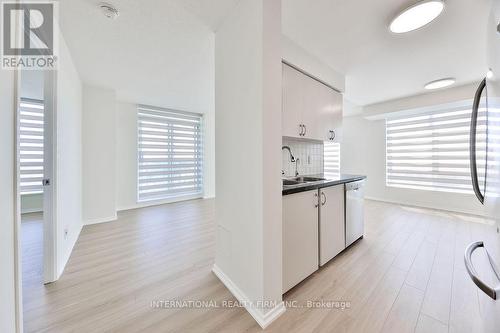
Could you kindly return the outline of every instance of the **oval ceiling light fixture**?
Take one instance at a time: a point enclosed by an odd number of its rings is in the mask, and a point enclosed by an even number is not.
[[[104,2],[101,2],[99,5],[100,8],[102,13],[108,18],[113,20],[119,17],[119,11],[112,4]]]
[[[430,90],[439,89],[447,87],[452,85],[456,82],[455,78],[445,78],[443,79],[436,80],[428,83],[424,86],[425,89]]]
[[[426,1],[421,1],[407,8],[398,14],[392,21],[389,26],[389,29],[394,33],[404,33],[416,30],[428,24],[437,18],[444,10],[444,1],[440,0],[424,0]]]

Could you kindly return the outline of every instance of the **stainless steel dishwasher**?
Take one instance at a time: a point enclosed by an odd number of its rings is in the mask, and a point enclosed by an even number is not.
[[[363,236],[364,232],[364,187],[365,183],[364,179],[359,181],[351,182],[345,184],[345,215],[346,247],[350,245]]]

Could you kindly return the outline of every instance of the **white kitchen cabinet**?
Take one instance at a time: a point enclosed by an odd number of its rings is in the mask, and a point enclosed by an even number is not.
[[[320,82],[283,63],[283,93],[282,136],[304,138],[325,141],[334,141],[339,142],[341,138],[342,119],[343,97],[340,93]]]
[[[322,104],[317,113],[317,119],[319,135],[321,141],[341,142],[342,138],[343,110],[343,95],[333,90],[326,86],[322,85],[322,99],[321,97]]]
[[[319,190],[320,203],[319,208],[319,263],[321,267],[346,248],[345,242],[344,195],[344,184],[339,185],[323,188]]]
[[[304,105],[304,96],[301,90],[303,77],[301,73],[284,64],[283,63],[282,82],[283,89],[282,92],[282,100],[283,104],[282,109],[282,135],[290,137],[302,137],[301,133],[303,133],[302,120],[302,116]]]
[[[318,190],[313,190],[284,196],[282,201],[283,215],[283,236],[282,234],[283,254],[283,294],[287,291],[317,270],[319,266],[318,231]]]

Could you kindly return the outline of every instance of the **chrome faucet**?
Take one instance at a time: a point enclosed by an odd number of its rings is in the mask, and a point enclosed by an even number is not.
[[[290,160],[291,162],[295,162],[295,157],[293,155],[289,146],[282,146],[282,150],[286,150],[288,151],[290,156]]]
[[[297,176],[299,175],[298,170],[298,166],[299,158],[295,158],[293,155],[289,146],[282,146],[282,150],[287,150],[289,153],[290,157],[290,161],[293,163],[295,163],[295,176]],[[284,171],[282,169],[282,175],[284,175]]]

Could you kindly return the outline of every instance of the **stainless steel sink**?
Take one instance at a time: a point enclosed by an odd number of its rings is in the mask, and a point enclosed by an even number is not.
[[[305,182],[301,182],[293,180],[283,179],[282,182],[283,180],[283,185],[286,186],[287,186],[295,185],[300,184]]]
[[[294,181],[303,182],[313,182],[325,180],[324,178],[312,177],[303,176],[299,177],[293,178]]]
[[[289,186],[301,184],[311,182],[313,182],[325,180],[324,178],[311,177],[303,176],[299,176],[301,177],[297,177],[288,179],[283,179],[283,186]]]

